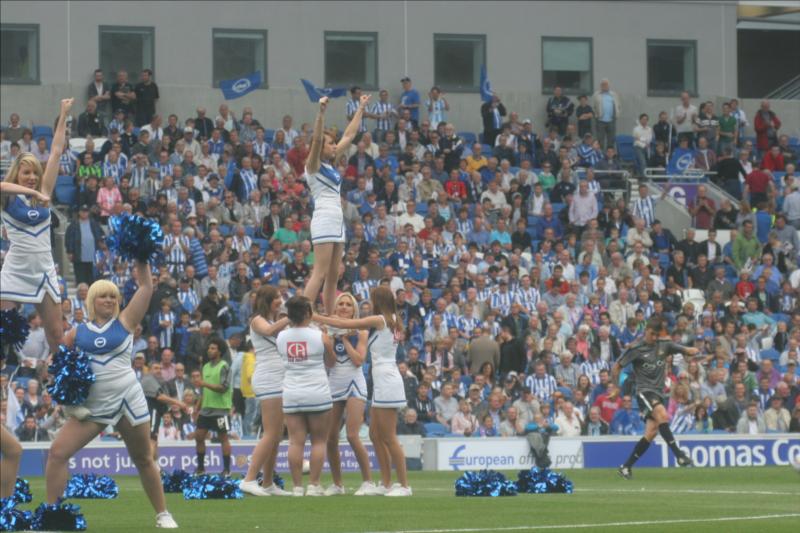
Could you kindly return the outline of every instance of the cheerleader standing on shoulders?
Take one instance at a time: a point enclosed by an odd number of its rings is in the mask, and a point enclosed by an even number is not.
[[[347,493],[342,484],[342,474],[339,450],[339,437],[343,416],[346,426],[347,439],[357,459],[363,480],[360,488],[355,492],[356,496],[377,494],[377,487],[371,482],[370,464],[367,451],[359,437],[359,431],[364,419],[364,414],[367,397],[367,385],[361,366],[366,358],[368,335],[367,331],[348,332],[334,338],[334,350],[336,357],[336,362],[329,372],[329,381],[333,403],[331,425],[327,445],[327,455],[334,483],[326,489],[325,495],[338,495]],[[337,317],[345,319],[358,318],[358,309],[356,300],[351,293],[342,293],[335,300],[334,311]]]
[[[356,136],[370,95],[362,95],[356,112],[344,132],[340,140],[337,144],[333,135],[324,131],[324,115],[328,100],[326,96],[319,100],[320,109],[315,121],[311,145],[305,167],[305,173],[314,203],[314,207],[310,229],[312,243],[314,247],[314,265],[303,293],[314,305],[321,289],[323,289],[323,302],[327,315],[333,312],[340,266],[346,239],[346,230],[341,202],[341,177],[335,166],[338,159],[345,154]]]
[[[285,366],[285,374],[283,388],[283,409],[289,434],[288,458],[294,487],[292,496],[303,496],[302,477],[303,454],[306,438],[310,433],[311,446],[309,483],[305,496],[324,496],[325,492],[320,485],[320,477],[325,457],[326,444],[330,423],[330,414],[332,403],[326,368],[334,365],[336,360],[331,339],[326,333],[311,327],[312,307],[308,297],[296,296],[289,299],[286,305],[290,326],[277,335],[277,347]]]
[[[153,292],[153,287],[149,263],[137,262],[135,266],[139,287],[124,310],[120,311],[121,296],[116,285],[106,280],[99,280],[92,284],[87,294],[86,305],[89,321],[79,325],[68,332],[64,341],[67,346],[80,348],[89,356],[96,379],[83,406],[87,415],[85,419],[71,417],[58,433],[50,448],[46,468],[47,503],[54,504],[61,496],[69,478],[68,461],[72,456],[99,435],[104,428],[112,424],[121,435],[129,454],[138,470],[143,487],[156,513],[156,528],[178,528],[177,524],[167,510],[159,470],[153,459],[151,449],[148,405],[142,388],[132,368],[133,333],[147,311]]]
[[[17,303],[33,303],[41,318],[51,352],[55,351],[63,336],[63,328],[58,278],[52,256],[50,235],[51,213],[47,203],[56,183],[60,158],[65,147],[66,120],[74,100],[65,98],[61,103],[60,113],[53,139],[50,155],[44,169],[38,159],[31,153],[20,154],[14,161],[5,178],[2,188],[3,194],[14,195],[2,198],[2,221],[6,229],[10,246],[0,273],[0,309],[10,309]]]
[[[413,490],[408,486],[405,457],[396,435],[397,410],[406,406],[404,385],[396,364],[397,336],[402,327],[397,315],[395,300],[390,288],[379,286],[371,290],[371,301],[374,315],[365,318],[348,320],[332,317],[314,316],[314,320],[322,324],[344,329],[370,329],[368,345],[372,358],[373,396],[370,412],[370,438],[375,449],[381,472],[382,485],[377,488],[377,492],[386,496],[396,497],[411,496]],[[394,462],[399,483],[391,486],[391,466]]]
[[[21,446],[14,435],[7,429],[5,425],[0,425],[0,452],[3,456],[0,460],[0,498],[5,498],[10,496],[14,493],[17,474],[22,452]],[[24,195],[34,197],[45,207],[49,201],[49,197],[35,190],[24,187],[15,183],[0,182],[0,195]]]
[[[282,408],[282,401],[284,374],[284,366],[277,348],[275,336],[289,324],[289,320],[285,318],[277,319],[282,302],[278,289],[272,285],[261,286],[256,294],[255,313],[250,323],[250,336],[256,356],[256,364],[252,379],[252,386],[256,397],[260,400],[263,434],[253,451],[248,471],[240,486],[244,492],[257,496],[291,496],[290,492],[283,490],[272,482],[279,445],[283,434],[284,418]],[[264,469],[264,486],[260,486],[257,481],[258,471]]]

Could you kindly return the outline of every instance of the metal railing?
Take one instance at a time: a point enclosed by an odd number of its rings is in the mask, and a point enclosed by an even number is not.
[[[778,99],[782,100],[789,99],[800,99],[800,75],[797,75],[769,93],[763,98],[773,100]]]

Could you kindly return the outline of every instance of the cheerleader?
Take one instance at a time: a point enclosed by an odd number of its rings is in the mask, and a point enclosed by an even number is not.
[[[136,263],[139,287],[125,309],[120,312],[121,296],[117,287],[108,280],[100,280],[92,284],[86,299],[89,321],[70,330],[65,337],[64,344],[82,349],[90,358],[96,381],[91,387],[87,400],[79,409],[71,409],[73,415],[59,431],[49,450],[46,471],[47,503],[54,504],[62,495],[69,476],[68,465],[71,457],[100,434],[107,426],[112,425],[121,434],[131,458],[138,469],[143,487],[156,513],[156,528],[178,528],[177,524],[167,510],[159,470],[152,458],[149,426],[150,416],[144,392],[132,368],[132,346],[133,332],[144,317],[153,293],[153,287],[149,263]]]
[[[382,484],[377,487],[377,493],[392,497],[411,496],[412,492],[408,485],[405,458],[404,454],[396,435],[397,410],[406,407],[406,401],[404,385],[396,364],[397,336],[402,327],[398,320],[394,296],[388,287],[380,286],[371,291],[371,299],[374,315],[363,318],[346,320],[332,317],[315,316],[315,320],[323,324],[342,329],[370,329],[368,344],[372,359],[373,396],[370,414],[370,435],[380,466]],[[399,484],[391,485],[391,466],[393,462],[396,468]]]
[[[312,316],[312,307],[308,297],[294,296],[286,304],[287,312],[291,327],[278,334],[276,343],[285,367],[282,402],[289,435],[288,459],[294,486],[292,496],[303,496],[302,477],[303,455],[306,438],[310,434],[311,446],[309,484],[305,492],[305,496],[324,496],[325,492],[320,485],[320,477],[325,457],[325,448],[330,425],[332,403],[326,368],[334,366],[336,359],[331,338],[322,331],[309,327]]]
[[[347,153],[352,142],[358,133],[361,120],[370,96],[362,94],[357,110],[338,143],[336,143],[333,134],[324,132],[324,115],[328,101],[327,96],[319,100],[320,110],[316,118],[311,145],[305,167],[305,172],[314,202],[314,210],[310,228],[312,245],[314,245],[314,266],[303,293],[314,305],[321,289],[323,289],[323,301],[327,315],[333,312],[340,265],[346,238],[346,228],[341,203],[341,195],[340,191],[342,179],[335,167],[336,163],[342,155]]]
[[[48,343],[51,351],[55,350],[63,336],[58,277],[52,257],[50,231],[51,215],[47,202],[54,188],[59,169],[60,158],[65,146],[66,119],[73,104],[73,99],[61,100],[61,109],[48,160],[44,169],[33,154],[23,153],[15,159],[6,176],[1,191],[13,196],[2,198],[2,218],[10,243],[0,276],[0,309],[10,309],[17,303],[33,303],[42,318]]]
[[[330,429],[327,445],[328,460],[334,483],[324,491],[326,495],[339,495],[347,493],[342,484],[342,475],[339,451],[339,437],[343,416],[346,426],[347,439],[357,459],[363,480],[360,488],[355,492],[356,496],[371,495],[376,494],[377,489],[371,480],[370,465],[367,451],[359,437],[359,431],[363,422],[367,395],[366,380],[361,366],[366,358],[368,332],[362,330],[349,335],[345,334],[334,338],[334,350],[337,362],[329,372],[329,381],[333,403]],[[352,294],[344,293],[337,297],[334,308],[337,316],[344,319],[357,319],[359,314],[356,300]]]
[[[257,496],[290,496],[291,494],[272,483],[278,450],[284,427],[282,403],[284,368],[276,343],[276,335],[289,324],[288,318],[277,319],[283,302],[277,287],[265,285],[258,289],[256,294],[255,313],[250,323],[250,337],[256,356],[256,364],[251,383],[256,397],[260,400],[263,434],[253,451],[247,474],[240,485],[242,491]],[[265,486],[258,486],[257,477],[258,471],[263,469]]]

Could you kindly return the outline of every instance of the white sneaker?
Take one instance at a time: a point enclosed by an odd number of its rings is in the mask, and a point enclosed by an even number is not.
[[[247,481],[242,480],[238,487],[244,492],[251,495],[263,497],[264,496],[270,496],[271,494],[267,492],[259,485],[257,480]]]
[[[376,495],[378,494],[376,485],[369,481],[364,481],[359,488],[354,494],[356,496],[365,496]]]
[[[293,496],[293,493],[285,490],[274,484],[272,484],[266,487],[261,487],[264,492],[268,495],[277,496]]]
[[[300,497],[304,496],[305,492],[303,487],[302,486],[298,486],[293,488],[292,493],[291,493],[293,497]]]
[[[333,496],[342,495],[346,494],[346,490],[343,486],[335,485],[337,484],[332,484],[326,488],[324,492],[324,496]]]
[[[168,511],[164,511],[156,516],[156,527],[158,528],[177,529],[179,526],[175,521],[172,516]]]
[[[393,486],[393,488],[384,495],[387,497],[408,497],[412,496],[412,491],[410,487],[397,486]]]
[[[306,489],[305,494],[307,496],[327,496],[326,491],[319,485],[309,484]]]
[[[87,408],[82,405],[72,406],[68,406],[64,405],[66,406],[62,406],[62,410],[67,417],[72,417],[80,421],[84,421],[91,415],[91,411]]]
[[[394,485],[387,487],[381,484],[377,484],[375,487],[374,493],[370,495],[377,495],[382,496],[386,494],[394,488]]]

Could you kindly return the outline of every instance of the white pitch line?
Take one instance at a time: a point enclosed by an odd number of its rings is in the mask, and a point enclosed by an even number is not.
[[[704,518],[692,519],[676,519],[618,522],[569,524],[533,525],[502,527],[470,528],[401,530],[366,532],[367,533],[473,533],[487,531],[518,531],[562,529],[586,529],[604,527],[617,527],[682,524],[722,522],[748,521],[767,520],[783,518],[793,518],[800,517],[800,513],[779,514],[735,517]]]
[[[796,495],[800,496],[800,492],[784,491],[747,491],[725,490],[711,490],[689,489],[678,490],[656,489],[652,489],[643,487],[639,489],[621,489],[577,488],[573,489],[576,493],[589,492],[617,493],[658,493],[679,494],[683,493],[688,494],[710,494],[733,495],[777,495],[781,496],[790,495]],[[454,489],[448,488],[430,487],[432,488],[413,488],[414,492],[454,492]]]

